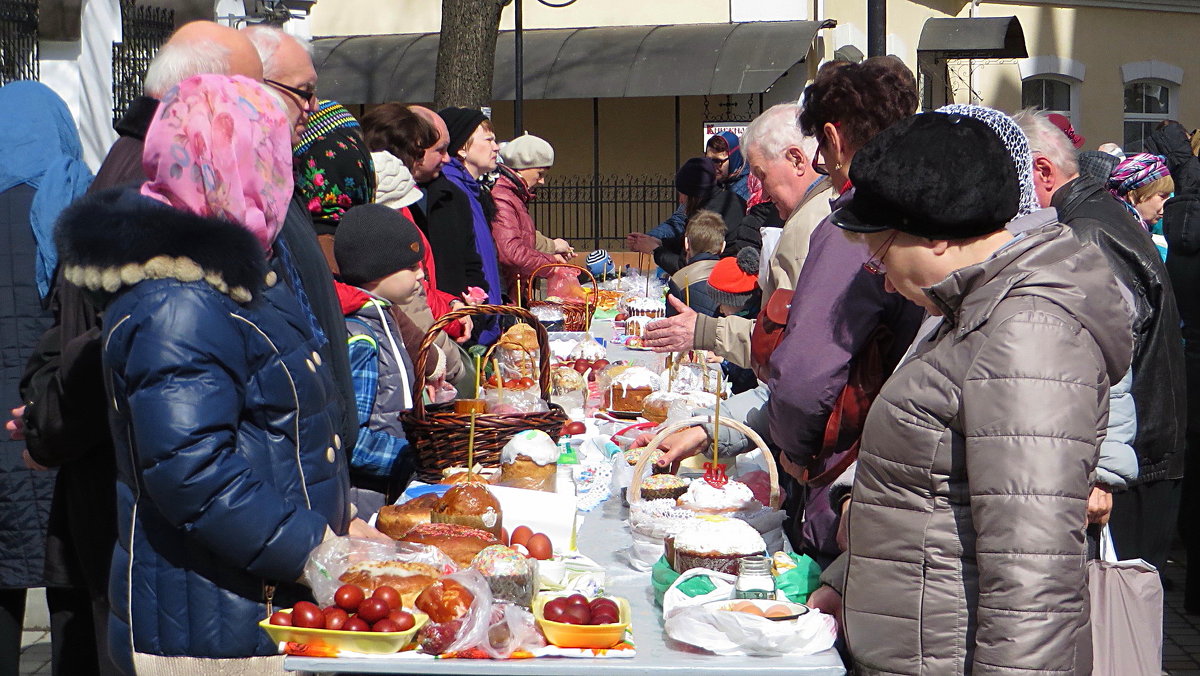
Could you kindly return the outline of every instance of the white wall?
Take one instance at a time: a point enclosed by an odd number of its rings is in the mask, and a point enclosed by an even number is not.
[[[730,0],[730,21],[735,22],[801,20],[808,20],[808,0]]]
[[[90,167],[96,170],[117,136],[112,124],[113,94],[112,43],[121,41],[121,18],[118,0],[85,0],[82,17],[82,36],[79,60],[79,107],[76,118],[84,151],[84,158]]]

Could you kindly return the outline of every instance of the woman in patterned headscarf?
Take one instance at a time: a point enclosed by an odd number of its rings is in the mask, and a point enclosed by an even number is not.
[[[203,75],[188,79],[165,95],[146,136],[143,164],[148,180],[139,190],[101,192],[75,205],[61,219],[56,237],[65,278],[102,297],[105,378],[111,398],[117,481],[118,540],[111,572],[110,650],[124,673],[245,674],[280,670],[276,647],[264,633],[247,630],[269,614],[270,603],[286,608],[309,594],[297,584],[310,551],[334,532],[379,535],[364,524],[350,524],[345,450],[336,432],[342,415],[330,369],[317,352],[321,343],[292,288],[271,267],[285,269],[288,253],[279,234],[293,188],[289,124],[281,101],[255,81],[238,76]]]
[[[1107,182],[1107,188],[1148,230],[1162,218],[1164,205],[1175,189],[1173,180],[1167,165],[1162,157],[1146,153],[1140,153],[1128,157],[1114,168]]]
[[[296,189],[308,209],[328,265],[335,274],[338,270],[333,254],[333,245],[336,229],[342,215],[351,207],[375,202],[376,176],[371,154],[362,136],[359,123],[345,108],[333,101],[322,101],[314,119],[296,147]]]

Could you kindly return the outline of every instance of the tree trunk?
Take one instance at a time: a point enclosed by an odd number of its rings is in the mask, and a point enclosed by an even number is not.
[[[448,106],[479,108],[490,105],[492,98],[492,87],[496,45],[502,8],[511,0],[442,0],[442,15],[435,84],[435,108],[439,110]]]

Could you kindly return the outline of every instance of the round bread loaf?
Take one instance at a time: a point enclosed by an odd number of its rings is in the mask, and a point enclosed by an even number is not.
[[[430,517],[431,523],[459,524],[488,531],[494,536],[498,537],[502,530],[502,516],[500,502],[488,489],[485,483],[478,482],[454,484],[432,507]]]

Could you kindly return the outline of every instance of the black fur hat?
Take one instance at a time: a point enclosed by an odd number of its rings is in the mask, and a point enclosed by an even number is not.
[[[999,136],[983,122],[957,114],[932,112],[909,117],[880,133],[855,154],[849,175],[855,191],[850,203],[832,213],[831,222],[846,230],[864,233],[893,229],[929,239],[968,239],[1001,230],[1017,213],[1020,199],[1020,186],[1014,163]]]

